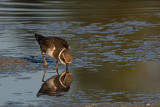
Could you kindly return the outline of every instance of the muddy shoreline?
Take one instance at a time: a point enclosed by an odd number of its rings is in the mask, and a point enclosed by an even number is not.
[[[139,104],[124,104],[126,103],[114,104],[115,105],[111,104],[103,104],[101,105],[102,104],[98,105],[94,104],[84,105],[67,105],[69,106],[64,105],[60,105],[50,106],[51,107],[160,107],[160,102],[153,102],[155,103],[151,103]]]

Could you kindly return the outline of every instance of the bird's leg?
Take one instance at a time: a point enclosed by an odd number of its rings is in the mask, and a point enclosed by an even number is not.
[[[44,70],[44,74],[42,80],[42,82],[45,82],[44,79],[46,72],[47,72],[45,68]]]
[[[57,57],[56,66],[56,71],[59,76],[58,67],[58,59]]]
[[[44,67],[47,67],[48,65],[43,53],[43,51],[41,51],[41,54],[43,58],[44,62]]]

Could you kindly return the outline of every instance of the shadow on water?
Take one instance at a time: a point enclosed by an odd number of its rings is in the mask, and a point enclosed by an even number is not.
[[[44,82],[41,87],[39,91],[38,92],[37,96],[39,97],[41,95],[57,96],[61,96],[64,95],[60,92],[68,92],[70,88],[70,86],[73,80],[73,77],[71,73],[67,72],[63,72],[62,74],[53,76],[48,79],[45,81],[44,80],[45,75],[47,71],[46,72],[46,68],[44,68],[44,74],[42,78],[42,82]]]

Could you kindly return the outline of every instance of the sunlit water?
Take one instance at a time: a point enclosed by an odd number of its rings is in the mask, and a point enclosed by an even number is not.
[[[26,68],[21,67],[17,70],[6,70],[3,66],[7,68],[10,66],[1,64],[0,83],[0,106],[4,105],[13,106],[46,105],[44,106],[55,105],[74,105],[97,104],[113,104],[122,103],[129,104],[134,103],[136,104],[158,102],[160,98],[160,62],[160,29],[159,31],[160,23],[160,1],[153,1],[149,0],[141,1],[106,0],[102,1],[89,1],[78,0],[70,1],[34,0],[31,2],[23,0],[10,0],[6,1],[0,1],[0,57],[11,57],[22,60],[28,61],[29,63]],[[42,84],[41,79],[43,75],[43,62],[38,44],[35,40],[34,33],[38,33],[47,36],[58,36],[66,39],[70,46],[74,59],[73,63],[69,67],[70,70],[74,77],[74,79],[70,91],[59,97],[53,96],[43,96],[37,97],[36,95]],[[46,79],[56,74],[55,69],[55,60],[47,58],[49,65]],[[60,71],[66,68],[61,64],[59,64]]]

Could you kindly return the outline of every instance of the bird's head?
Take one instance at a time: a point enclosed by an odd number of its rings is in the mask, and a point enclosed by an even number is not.
[[[73,80],[73,77],[71,73],[68,73],[64,72],[60,75],[59,80],[60,84],[65,88],[70,87],[71,84]]]
[[[67,66],[68,65],[72,62],[72,57],[73,59],[71,52],[67,49],[64,48],[60,53],[59,55],[59,59],[61,62],[62,63]]]

